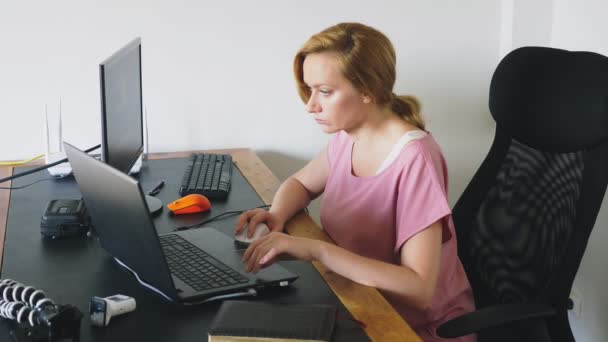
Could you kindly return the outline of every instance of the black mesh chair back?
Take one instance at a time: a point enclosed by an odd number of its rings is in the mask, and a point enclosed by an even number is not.
[[[460,256],[473,289],[478,311],[446,323],[438,329],[440,335],[453,337],[477,330],[479,341],[521,340],[526,341],[574,341],[568,320],[569,294],[604,196],[608,179],[608,58],[599,54],[538,47],[524,47],[513,51],[500,62],[492,78],[489,100],[490,111],[496,122],[495,139],[484,161],[453,209]]]

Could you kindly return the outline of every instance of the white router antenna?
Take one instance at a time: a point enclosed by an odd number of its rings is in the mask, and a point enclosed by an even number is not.
[[[48,123],[48,115],[47,106],[45,103],[44,108],[44,120],[43,133],[45,149],[45,159],[48,164],[48,158],[50,154],[49,130]]]
[[[62,106],[61,97],[59,100],[59,131],[58,129],[59,135],[59,152],[63,152],[63,146],[62,127]]]
[[[61,100],[60,98],[59,107],[59,134],[60,151],[56,153],[56,149],[51,148],[52,143],[55,144],[55,140],[51,138],[51,131],[49,127],[48,105],[45,103],[44,107],[44,121],[43,130],[45,150],[45,158],[46,164],[57,162],[65,158],[65,154],[61,151],[63,150],[62,145],[63,140],[62,137],[62,127]],[[47,169],[47,170],[51,176],[56,176],[63,177],[69,175],[72,171],[69,163],[65,162]],[[56,127],[53,123],[53,128]]]

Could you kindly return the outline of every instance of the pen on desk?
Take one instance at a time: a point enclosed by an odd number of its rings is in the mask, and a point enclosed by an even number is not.
[[[163,181],[162,179],[153,189],[148,192],[148,195],[153,196],[157,195],[160,191],[164,185],[165,183],[164,179]]]

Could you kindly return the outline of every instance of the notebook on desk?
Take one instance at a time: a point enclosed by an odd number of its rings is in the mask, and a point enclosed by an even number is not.
[[[333,331],[337,313],[336,306],[324,304],[279,304],[260,302],[227,300],[223,302],[208,331],[208,342],[239,342],[243,341],[272,342],[325,342],[330,340]]]
[[[91,157],[65,142],[65,150],[102,247],[116,259],[119,263],[133,272],[141,283],[169,299],[180,302],[202,301],[214,298],[224,298],[230,296],[252,294],[262,288],[277,286],[286,286],[296,279],[297,275],[276,264],[270,266],[255,274],[245,273],[245,264],[241,261],[242,251],[236,249],[232,238],[212,228],[204,228],[159,235],[150,216],[141,186],[137,181],[110,166]]]

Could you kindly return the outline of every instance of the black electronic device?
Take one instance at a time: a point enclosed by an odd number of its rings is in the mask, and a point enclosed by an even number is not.
[[[205,196],[210,199],[224,199],[227,197],[231,187],[232,167],[232,157],[227,154],[192,154],[187,164],[179,191],[180,195],[184,196],[190,194],[200,194]]]
[[[48,202],[41,219],[41,234],[46,237],[57,238],[76,236],[85,234],[90,229],[90,217],[82,200],[68,199],[56,199]]]
[[[125,173],[129,172],[143,151],[143,120],[142,103],[141,38],[136,38],[99,64],[101,101],[102,147],[102,161]]]
[[[106,327],[110,322],[111,318],[136,310],[136,303],[135,298],[120,294],[116,294],[105,298],[95,296],[90,299],[89,306],[89,311],[91,323],[92,325],[100,327]]]
[[[102,141],[102,161],[126,174],[131,171],[143,152],[144,141],[143,134],[142,77],[141,54],[141,38],[136,38],[99,64],[100,81]],[[153,213],[162,209],[162,202],[157,198],[146,196],[149,211]]]
[[[9,321],[11,330],[10,334],[15,342],[55,342],[66,341],[78,342],[80,338],[80,325],[83,314],[77,308],[71,305],[57,305],[41,291],[10,279],[0,280],[0,317]]]

